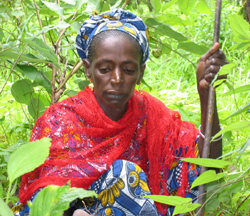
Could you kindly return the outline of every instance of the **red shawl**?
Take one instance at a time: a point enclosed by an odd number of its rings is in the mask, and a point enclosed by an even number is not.
[[[42,116],[38,119],[32,132],[31,141],[47,137],[52,138],[52,145],[50,149],[50,154],[45,163],[31,172],[22,176],[20,195],[20,202],[25,203],[37,189],[42,188],[51,184],[62,186],[71,179],[71,187],[80,187],[86,189],[105,172],[109,169],[110,165],[117,159],[125,159],[137,163],[148,175],[149,185],[152,190],[152,194],[163,194],[168,195],[168,191],[166,185],[166,181],[168,177],[168,169],[177,157],[195,157],[194,142],[197,135],[197,131],[192,123],[181,121],[180,113],[168,109],[162,102],[145,92],[138,93],[136,90],[129,102],[127,111],[122,118],[118,122],[113,121],[106,116],[98,104],[92,91],[88,87],[76,96],[68,98],[49,107]],[[181,186],[178,191],[177,195],[184,196],[187,185],[187,164],[184,163],[182,174]],[[183,149],[181,155],[178,154],[181,147]]]

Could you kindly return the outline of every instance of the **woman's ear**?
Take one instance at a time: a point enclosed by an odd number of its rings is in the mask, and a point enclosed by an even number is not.
[[[146,69],[146,64],[142,64],[140,70],[140,76],[137,83],[139,85],[144,75],[145,67]]]
[[[88,59],[84,59],[83,61],[85,70],[85,73],[88,78],[91,78],[91,75],[90,70],[91,64],[89,60]]]

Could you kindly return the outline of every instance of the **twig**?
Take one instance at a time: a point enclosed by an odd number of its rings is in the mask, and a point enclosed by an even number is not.
[[[51,105],[55,103],[55,82],[56,76],[55,78],[56,74],[56,70],[54,66],[52,69],[52,76],[51,91]]]
[[[233,215],[234,216],[235,216],[237,212],[242,205],[250,196],[250,193],[240,204],[240,206],[239,204],[236,210]]]
[[[180,56],[192,64],[192,66],[195,68],[198,66],[186,57],[182,55],[182,54],[175,50],[163,43],[161,44],[166,47],[172,51]],[[158,41],[158,40],[150,36],[150,38],[156,41]]]
[[[37,16],[41,30],[43,29],[41,20],[38,7],[36,3],[36,0],[33,0],[36,10]],[[42,34],[45,44],[48,45],[44,31]]]
[[[65,77],[68,63],[69,57],[68,55],[66,58],[66,60],[64,66],[64,71],[63,76]]]
[[[83,61],[81,59],[80,62],[77,64],[75,66],[65,78],[63,81],[56,90],[57,93],[60,89],[62,89],[65,84],[74,73],[83,65]]]
[[[6,80],[4,84],[0,93],[1,96],[1,94],[3,91],[3,90],[5,87],[10,77],[12,72],[14,69],[14,68],[19,60],[21,56],[29,44],[28,42],[22,51],[17,58],[9,74],[9,75]]]
[[[128,3],[129,5],[130,0],[125,0],[124,4],[121,6],[121,9],[124,9],[125,8]]]

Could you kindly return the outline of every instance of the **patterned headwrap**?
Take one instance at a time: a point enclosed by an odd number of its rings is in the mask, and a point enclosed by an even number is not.
[[[148,42],[149,38],[149,35],[147,27],[141,18],[137,17],[134,13],[129,12],[122,9],[115,9],[111,11],[104,12],[98,15],[94,15],[90,16],[90,19],[85,21],[82,25],[80,29],[76,38],[76,47],[79,55],[82,59],[86,59],[88,56],[89,48],[92,38],[99,33],[108,30],[117,30],[122,31],[130,35],[137,40],[142,49],[143,57],[142,62],[144,63],[148,60],[149,56],[149,46]]]

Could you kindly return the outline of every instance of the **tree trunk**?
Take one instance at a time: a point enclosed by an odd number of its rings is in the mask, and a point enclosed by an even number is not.
[[[250,0],[243,0],[244,6],[245,16],[246,20],[250,23]]]

